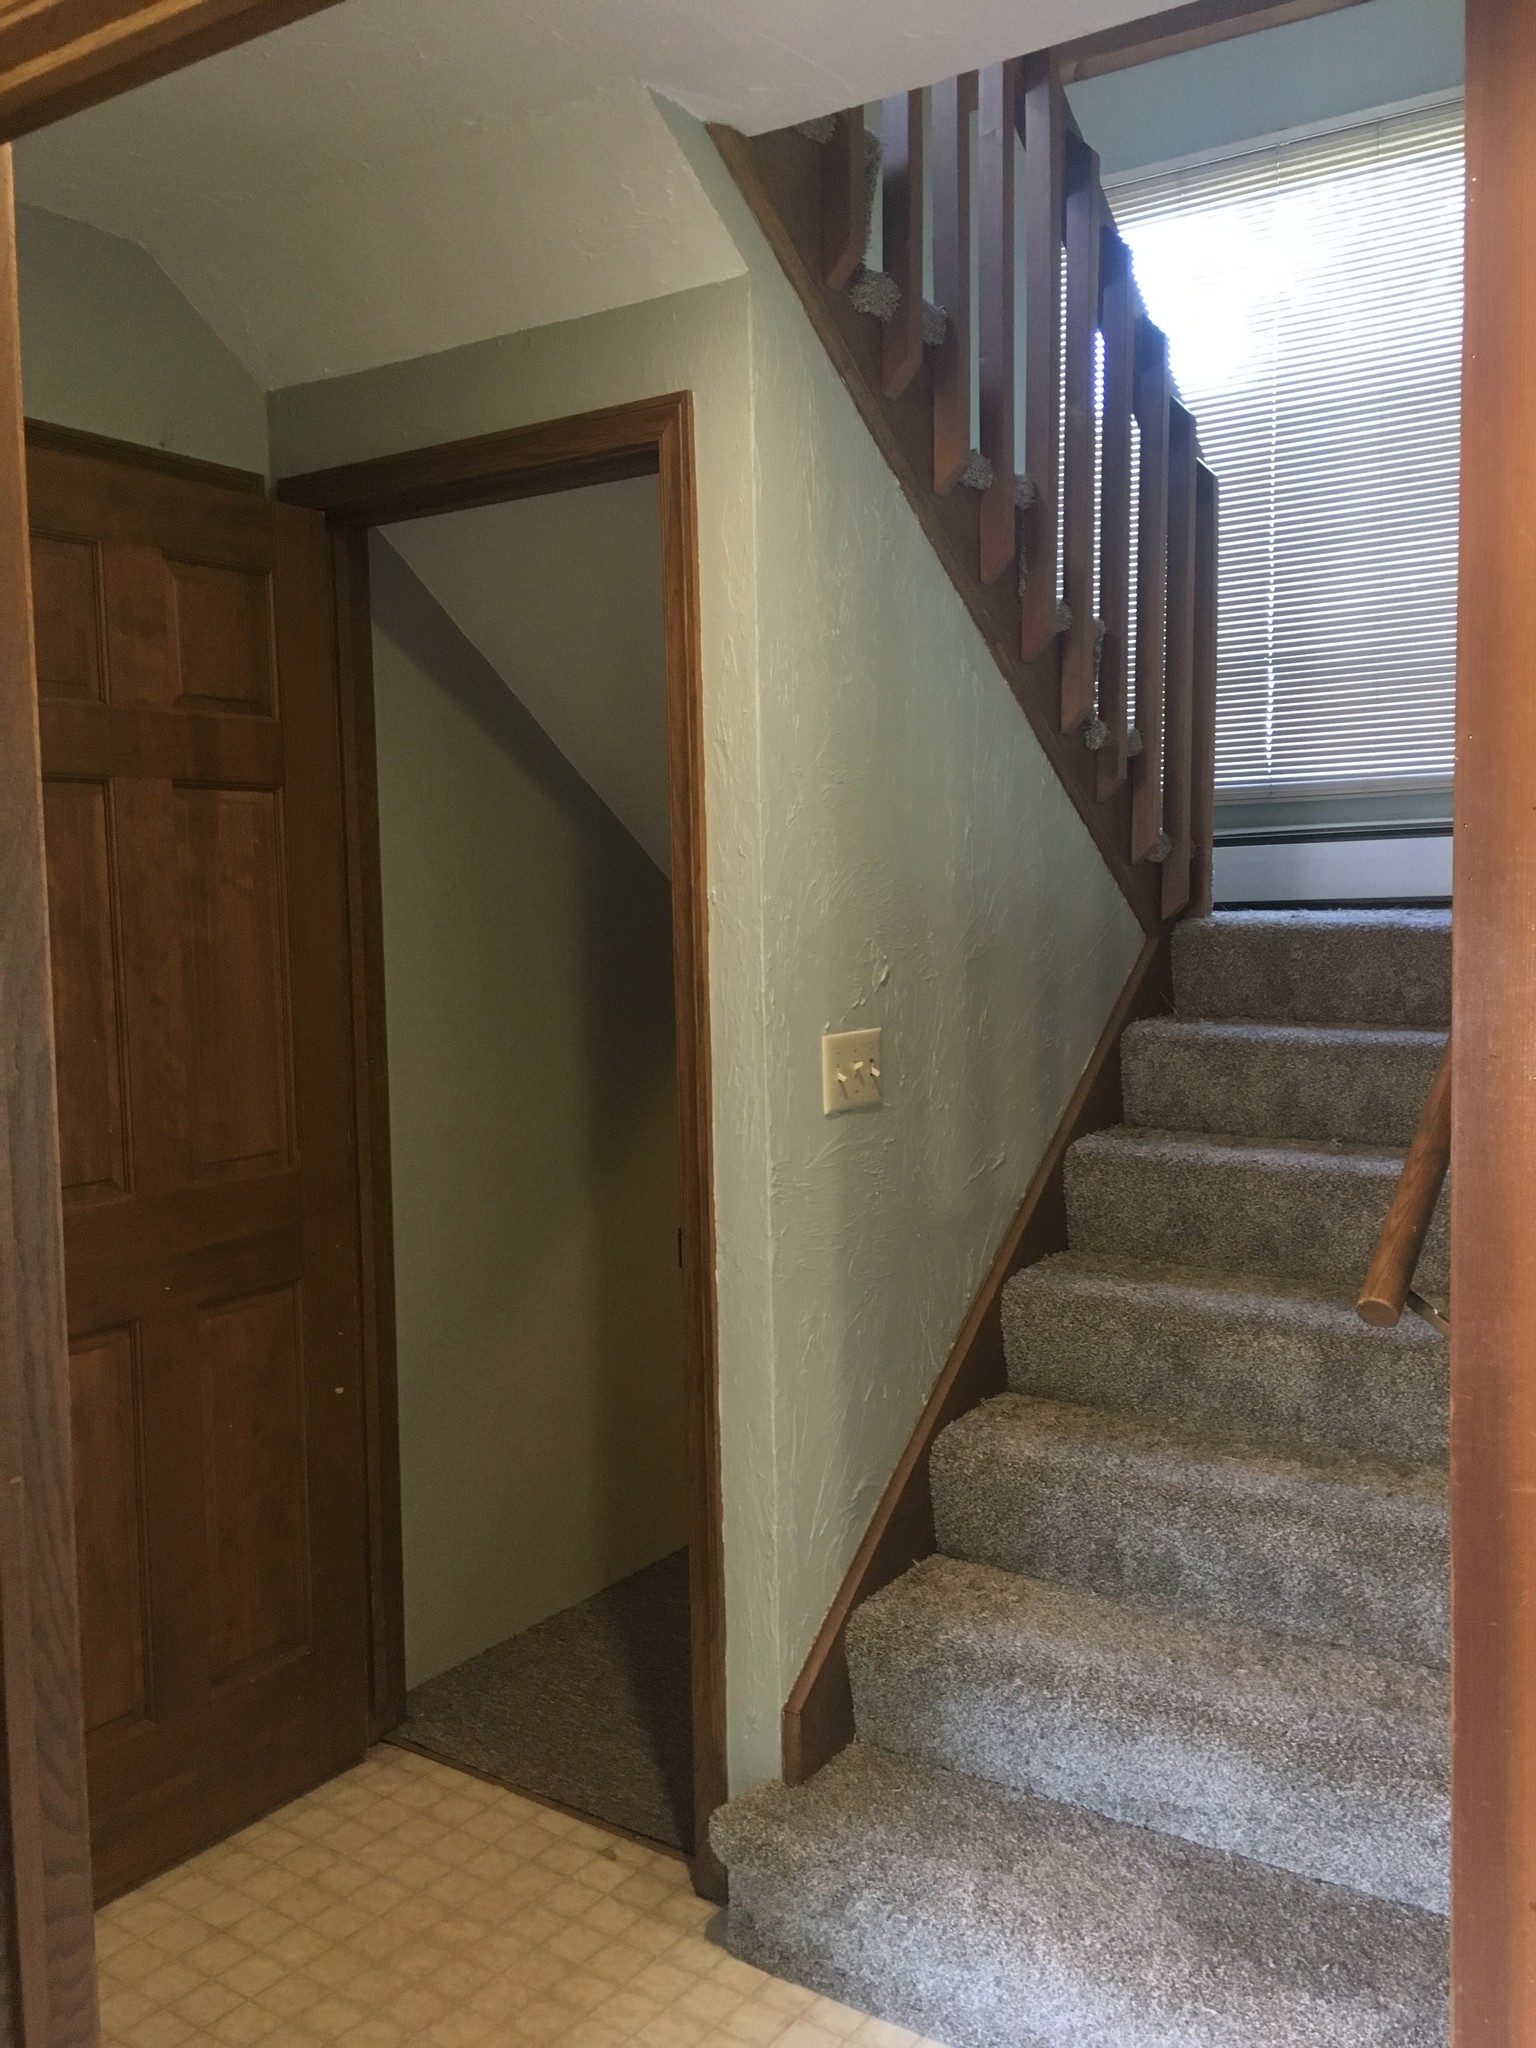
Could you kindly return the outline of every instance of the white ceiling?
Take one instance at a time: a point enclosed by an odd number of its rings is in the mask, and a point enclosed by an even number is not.
[[[140,243],[265,388],[340,374],[707,283],[740,272],[737,253],[646,91],[653,87],[700,115],[760,132],[1148,12],[1146,0],[686,0],[345,0],[343,4],[23,140],[16,148],[20,197]]]
[[[384,529],[385,538],[581,775],[662,870],[669,871],[668,771],[658,482],[646,477],[401,523]]]

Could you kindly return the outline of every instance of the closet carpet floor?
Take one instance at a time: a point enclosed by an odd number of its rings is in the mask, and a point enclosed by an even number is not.
[[[687,1557],[680,1551],[412,1690],[405,1720],[393,1741],[667,1847],[692,1849],[690,1670]]]

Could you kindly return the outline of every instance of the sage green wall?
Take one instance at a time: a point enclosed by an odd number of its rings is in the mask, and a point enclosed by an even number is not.
[[[134,243],[43,209],[25,205],[16,209],[24,398],[29,416],[264,474],[267,470],[266,398],[256,383],[149,256]]]
[[[680,1547],[685,1539],[681,1324],[669,890],[666,880],[387,544],[374,540],[374,634],[395,1226],[408,1680],[415,1684]]]
[[[1075,111],[1108,176],[1458,87],[1463,83],[1464,0],[1366,0],[1364,4],[1074,85],[1068,92]]]
[[[697,416],[727,1635],[728,1733],[734,1786],[777,1773],[782,1702],[988,1264],[1138,951],[1140,932],[702,129],[664,109],[748,264],[744,279],[441,355],[272,395],[273,464],[278,475],[687,388]],[[885,1028],[887,1106],[879,1114],[828,1122],[821,1117],[819,1039],[825,1029],[868,1023]]]

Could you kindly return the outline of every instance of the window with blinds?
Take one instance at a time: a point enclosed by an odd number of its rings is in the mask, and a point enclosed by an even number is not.
[[[1218,787],[1226,809],[1238,800],[1318,799],[1342,817],[1358,797],[1375,797],[1378,816],[1448,814],[1453,741],[1463,220],[1463,121],[1459,99],[1114,184],[1109,197],[1151,315],[1169,333],[1174,373],[1221,489]]]

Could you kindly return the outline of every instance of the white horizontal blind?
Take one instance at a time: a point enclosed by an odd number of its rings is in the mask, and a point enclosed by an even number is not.
[[[1459,100],[1114,186],[1109,196],[1152,318],[1169,332],[1174,373],[1221,489],[1217,785],[1230,797],[1422,788],[1449,782],[1453,743],[1463,222],[1463,116]]]

